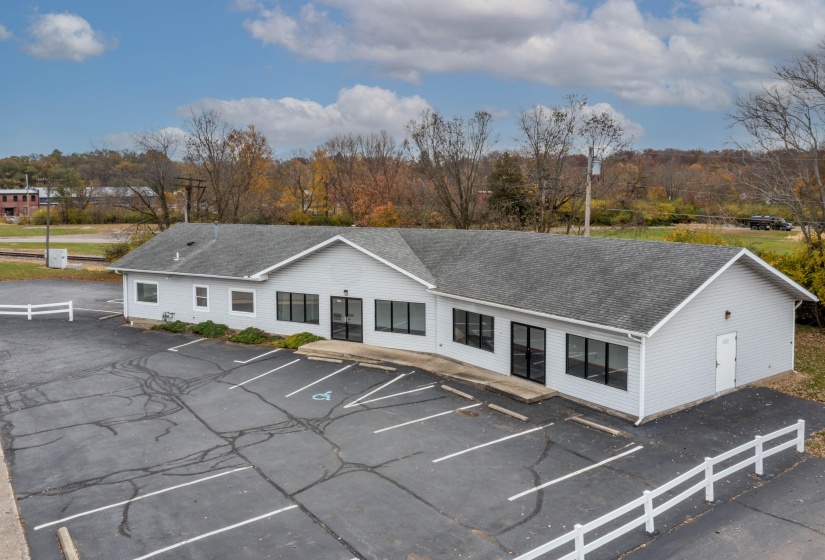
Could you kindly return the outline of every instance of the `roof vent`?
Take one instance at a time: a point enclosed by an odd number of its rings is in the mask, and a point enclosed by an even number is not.
[[[174,259],[175,261],[179,261],[179,252],[176,252],[176,255]]]
[[[216,220],[214,223],[214,239],[217,240],[218,240],[218,223]]]
[[[189,243],[188,241],[186,245],[190,247],[195,244],[195,241],[190,241]]]

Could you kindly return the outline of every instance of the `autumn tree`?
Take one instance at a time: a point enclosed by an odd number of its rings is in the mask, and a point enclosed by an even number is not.
[[[283,188],[283,201],[288,205],[297,207],[297,211],[302,214],[307,214],[316,209],[323,203],[324,193],[323,177],[319,173],[322,163],[316,162],[314,155],[304,150],[292,151],[288,159],[278,164],[276,170],[276,179]],[[320,151],[315,154],[321,158],[325,157],[324,151]]]
[[[265,136],[250,125],[245,129],[234,128],[214,110],[208,110],[198,114],[193,113],[184,125],[188,134],[186,142],[186,160],[207,183],[208,193],[212,208],[218,221],[239,222],[251,207],[243,203],[255,190],[265,188],[269,166],[272,159],[272,151]]]
[[[448,121],[438,112],[429,109],[423,112],[419,120],[410,121],[407,126],[417,170],[430,183],[450,223],[458,229],[467,229],[476,224],[479,207],[478,191],[484,183],[484,162],[497,139],[492,129],[492,115],[484,111],[477,111],[472,118],[466,120],[457,115]]]

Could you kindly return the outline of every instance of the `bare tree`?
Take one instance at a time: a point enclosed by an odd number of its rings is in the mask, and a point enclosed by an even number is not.
[[[743,127],[749,136],[749,140],[743,147],[756,156],[739,176],[740,181],[760,193],[769,201],[789,208],[800,227],[810,251],[822,255],[825,229],[825,187],[822,176],[823,162],[822,149],[825,138],[825,42],[817,50],[794,59],[786,65],[774,68],[774,76],[780,82],[764,86],[760,91],[737,99],[735,112],[728,116],[734,124]]]
[[[272,157],[272,152],[265,137],[251,125],[245,130],[234,128],[222,118],[220,114],[212,109],[198,114],[192,113],[191,118],[183,124],[189,135],[186,142],[186,159],[208,183],[209,196],[218,221],[238,222],[242,217],[244,207],[243,202],[250,190],[266,181],[267,169]]]
[[[129,200],[131,209],[140,213],[149,222],[156,224],[161,231],[171,226],[172,218],[170,203],[176,189],[176,180],[180,173],[180,165],[176,160],[182,152],[181,136],[169,130],[156,130],[131,136],[139,153],[124,153],[111,171],[111,176],[115,178],[116,184],[127,189],[130,193]],[[106,161],[116,161],[110,158]]]
[[[579,118],[587,100],[573,94],[564,98],[563,104],[549,108],[541,105],[537,105],[520,113],[518,120],[520,135],[527,162],[527,175],[533,189],[535,214],[532,220],[533,227],[538,231],[546,231],[557,222],[556,215],[560,208],[570,201],[572,197],[581,191],[582,185],[581,177],[571,172],[575,162],[570,157],[578,149],[576,136]]]
[[[492,147],[498,141],[491,128],[492,115],[484,111],[476,112],[472,118],[466,121],[458,116],[448,121],[437,112],[428,109],[422,113],[420,120],[408,122],[407,131],[416,150],[416,169],[429,181],[452,225],[459,229],[467,229],[476,223],[479,200],[478,192],[485,180],[483,165]]]
[[[358,197],[356,177],[358,173],[359,161],[359,140],[352,134],[334,136],[324,144],[323,149],[328,159],[328,186],[331,205],[333,210],[343,207],[344,211],[351,216],[355,216]]]

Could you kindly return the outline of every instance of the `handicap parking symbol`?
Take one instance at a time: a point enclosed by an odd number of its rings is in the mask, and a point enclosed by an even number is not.
[[[313,395],[312,398],[314,400],[324,400],[328,401],[331,400],[331,391],[327,391],[327,392],[320,394]]]

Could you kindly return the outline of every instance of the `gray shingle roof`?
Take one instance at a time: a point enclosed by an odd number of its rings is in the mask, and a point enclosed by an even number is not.
[[[543,234],[524,232],[232,225],[220,225],[218,239],[214,240],[214,224],[178,224],[114,263],[111,268],[172,273],[238,277],[251,276],[338,235],[434,286],[441,292],[639,333],[646,333],[740,252],[741,248]]]

